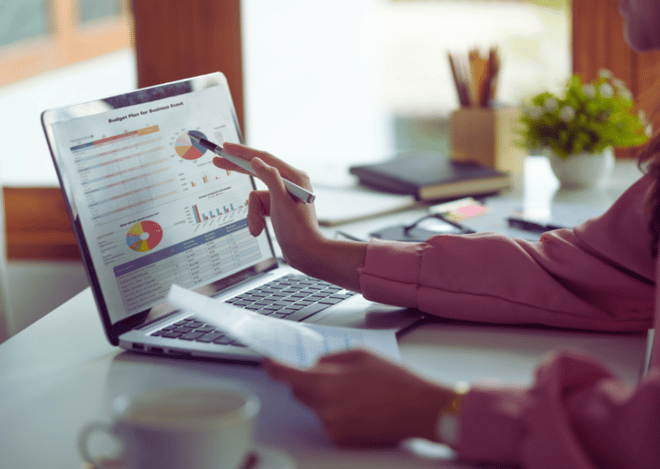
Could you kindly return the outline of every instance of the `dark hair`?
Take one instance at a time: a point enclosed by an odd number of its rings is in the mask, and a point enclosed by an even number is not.
[[[641,169],[652,177],[654,181],[646,201],[646,211],[649,217],[648,228],[651,236],[650,245],[651,254],[655,259],[658,255],[658,244],[660,240],[660,133],[658,133],[641,149],[638,155],[638,163]]]
[[[658,257],[658,243],[660,240],[660,136],[657,136],[643,148],[639,155],[639,164],[641,169],[652,177],[654,181],[646,201],[646,209],[649,219],[648,229],[651,236],[651,254],[654,258]]]
[[[648,228],[651,236],[650,243],[650,250],[654,259],[658,257],[658,246],[660,239],[660,66],[656,66],[645,71],[640,78],[642,82],[649,84],[639,97],[639,108],[644,109],[654,130],[653,134],[647,143],[639,149],[637,154],[638,164],[641,170],[652,177],[654,181],[645,203],[645,207],[648,217]]]

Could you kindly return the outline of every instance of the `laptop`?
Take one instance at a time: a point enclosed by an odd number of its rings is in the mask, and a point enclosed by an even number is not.
[[[268,228],[257,238],[249,234],[246,220],[250,192],[256,188],[252,177],[216,168],[212,163],[213,154],[191,140],[189,132],[220,144],[227,142],[243,142],[227,81],[220,72],[141,89],[130,93],[44,111],[41,120],[103,327],[110,343],[128,350],[153,354],[258,362],[261,356],[182,310],[176,312],[164,301],[173,283],[234,305],[282,319],[345,327],[405,330],[422,319],[420,312],[369,302],[360,295],[304,275],[277,259]]]

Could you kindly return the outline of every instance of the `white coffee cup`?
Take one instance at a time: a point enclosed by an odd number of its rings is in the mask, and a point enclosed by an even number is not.
[[[246,391],[234,389],[164,389],[139,395],[130,399],[124,398],[117,401],[122,409],[115,409],[117,413],[112,423],[94,422],[87,424],[82,430],[79,437],[79,450],[84,459],[98,468],[104,468],[103,456],[90,454],[90,437],[99,432],[109,434],[118,440],[122,450],[120,458],[128,469],[236,469],[240,467],[253,446],[253,431],[260,404],[257,397]]]

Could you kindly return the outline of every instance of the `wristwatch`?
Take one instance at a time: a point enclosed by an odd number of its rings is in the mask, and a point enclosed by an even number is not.
[[[459,419],[462,401],[469,388],[469,384],[465,382],[459,382],[454,387],[455,394],[451,401],[440,414],[436,426],[436,432],[441,442],[453,447],[457,444],[459,436]]]

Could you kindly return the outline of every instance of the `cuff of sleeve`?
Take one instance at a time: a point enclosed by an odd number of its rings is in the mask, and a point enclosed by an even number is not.
[[[458,443],[456,447],[461,457],[473,461],[485,461],[511,465],[520,465],[520,447],[524,433],[523,414],[525,399],[525,395],[522,390],[509,388],[505,389],[501,388],[491,389],[484,387],[473,387],[464,397],[460,418]]]
[[[370,241],[367,250],[364,266],[359,269],[361,287],[363,296],[370,300],[405,307],[415,307],[417,303],[417,296],[423,245],[416,243],[385,241],[375,239]]]

